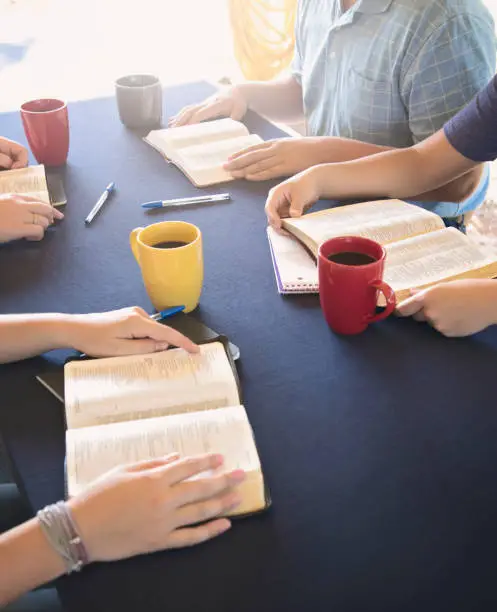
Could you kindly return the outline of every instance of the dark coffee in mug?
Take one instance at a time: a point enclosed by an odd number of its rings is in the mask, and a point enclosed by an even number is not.
[[[178,241],[164,241],[153,245],[154,248],[163,249],[173,249],[182,247],[187,246],[188,242]]]
[[[375,258],[365,253],[350,251],[344,251],[330,254],[327,258],[328,260],[338,264],[350,266],[361,266],[370,264],[375,262],[377,260]]]

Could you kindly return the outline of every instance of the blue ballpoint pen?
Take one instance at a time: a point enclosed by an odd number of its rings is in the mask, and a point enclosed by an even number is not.
[[[168,318],[183,311],[185,308],[185,306],[177,306],[166,309],[155,314],[150,316],[153,320],[160,321]]]
[[[147,209],[153,209],[172,206],[180,206],[185,205],[206,203],[230,200],[232,195],[229,193],[221,193],[221,194],[198,196],[160,201],[154,201],[143,203],[142,202],[141,207]]]
[[[102,194],[88,215],[85,220],[85,224],[88,225],[91,223],[102,207],[111,193],[115,190],[115,183],[111,181],[107,186]]]

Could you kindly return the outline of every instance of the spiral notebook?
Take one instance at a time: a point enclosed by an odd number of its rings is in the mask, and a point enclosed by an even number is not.
[[[318,274],[315,260],[297,239],[290,236],[281,235],[268,226],[267,231],[271,254],[278,290],[280,294],[295,294],[318,293],[319,289],[318,282]]]

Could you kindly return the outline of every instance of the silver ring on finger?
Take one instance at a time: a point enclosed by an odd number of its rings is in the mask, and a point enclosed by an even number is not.
[[[37,223],[37,217],[38,217],[36,213],[32,213],[33,218],[32,219],[32,224],[36,225]]]

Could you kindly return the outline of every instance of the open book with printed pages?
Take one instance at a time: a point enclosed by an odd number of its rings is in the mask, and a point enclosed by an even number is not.
[[[4,171],[0,172],[0,194],[4,194],[13,193],[23,195],[27,195],[38,199],[43,202],[50,203],[54,206],[58,206],[66,204],[66,200],[62,182],[59,176],[51,173],[47,173],[43,165],[37,165],[24,168]]]
[[[200,353],[192,355],[178,348],[146,355],[71,361],[64,366],[65,389],[66,437],[66,471],[68,496],[75,495],[91,482],[109,470],[119,465],[161,457],[177,451],[182,457],[212,452],[223,454],[225,461],[222,470],[243,469],[248,476],[238,489],[243,500],[231,515],[245,515],[264,510],[270,503],[252,430],[245,410],[241,403],[238,379],[226,338],[200,346]]]
[[[337,236],[354,235],[367,237],[384,245],[387,252],[384,279],[393,289],[398,302],[408,297],[411,288],[423,288],[445,281],[467,278],[493,278],[497,276],[497,256],[484,250],[455,228],[446,228],[440,216],[414,205],[398,200],[384,200],[350,205],[307,214],[299,218],[283,219],[283,227],[292,236],[283,236],[268,227],[268,236],[279,293],[315,293],[319,291],[316,261],[319,245],[328,239]]]
[[[255,134],[250,134],[244,124],[229,118],[225,118],[197,124],[152,131],[143,139],[162,154],[167,160],[177,166],[197,188],[227,182],[233,180],[232,176],[223,169],[223,165],[227,160],[229,156],[247,147],[263,142],[262,138]]]

